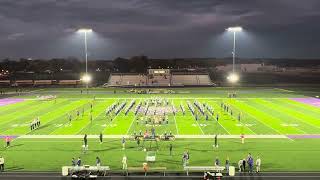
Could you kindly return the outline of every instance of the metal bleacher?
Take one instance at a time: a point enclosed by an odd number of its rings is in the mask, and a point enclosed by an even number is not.
[[[212,86],[213,84],[209,76],[209,74],[203,73],[194,73],[190,74],[186,73],[172,73],[168,70],[163,70],[151,69],[153,70],[149,70],[149,74],[147,75],[135,74],[111,74],[108,82],[108,86],[126,86],[126,87],[130,86],[135,87],[133,86],[150,87],[158,87],[181,86]]]

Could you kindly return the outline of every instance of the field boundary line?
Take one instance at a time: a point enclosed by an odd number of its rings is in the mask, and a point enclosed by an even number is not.
[[[264,122],[258,119],[253,115],[250,113],[246,111],[242,111],[246,114],[247,114],[255,119],[268,127],[274,130],[274,131],[279,133],[280,134],[284,134],[279,131],[270,126]],[[246,105],[251,107],[258,111],[259,111],[259,110],[252,106],[247,104],[248,103],[245,103]]]
[[[97,97],[94,99],[98,100],[109,99],[148,99],[151,97],[143,97],[145,98],[137,97],[125,97],[127,98],[121,97],[114,97],[110,98],[106,97]],[[228,99],[230,98],[220,97],[211,97],[201,98],[197,97],[196,99],[201,99],[205,100],[212,99]],[[182,100],[190,99],[190,97],[169,97],[165,99],[184,99]],[[268,99],[284,99],[293,98],[295,97],[268,97]],[[85,100],[87,99],[92,100],[92,98],[87,98],[83,97],[85,98],[62,98],[65,99],[74,100],[78,100],[80,99]],[[260,97],[237,97],[237,99],[255,99]],[[23,98],[21,99],[28,100],[39,100],[36,98]],[[151,95],[149,94],[148,94],[146,95]],[[177,94],[175,95],[180,95],[178,94]],[[185,94],[184,94],[182,95],[187,95]]]
[[[79,139],[83,138],[84,135],[21,135],[23,136],[19,136],[18,139]],[[248,139],[287,139],[289,138],[285,135],[245,135],[245,138]],[[175,137],[179,139],[208,139],[206,138],[212,139],[216,136],[214,135],[176,135]],[[218,137],[222,139],[240,139],[240,134],[238,135],[219,135]],[[104,135],[104,138],[115,138],[121,138],[123,137],[128,138],[132,136],[128,135]],[[88,138],[93,139],[97,139],[97,135],[88,135]]]
[[[297,120],[298,121],[306,124],[315,128],[320,129],[320,127],[317,126],[307,121],[305,121],[289,113],[285,113],[286,115],[292,118]],[[271,102],[273,101],[266,100],[262,100],[264,101],[275,104],[275,103]],[[287,110],[289,108],[286,108],[285,106],[280,108],[286,109],[286,110],[286,111],[290,111],[291,110]],[[301,115],[305,115],[302,113],[299,112],[301,111],[296,112],[298,111],[295,112],[300,114]],[[306,134],[309,134],[303,130],[299,129],[302,131]],[[276,109],[275,110],[275,111],[280,112],[281,112],[280,110]],[[276,103],[276,106],[280,106],[281,105],[277,105]],[[310,118],[314,119],[313,117]],[[309,115],[308,117],[310,117]]]
[[[270,107],[265,105],[264,104],[257,101],[253,102],[257,104],[258,104],[263,107],[265,108],[263,109],[268,109],[272,111],[277,111]],[[280,123],[284,123],[282,119],[278,117],[271,115],[273,118],[278,120],[282,122]],[[293,127],[293,128],[298,130],[299,131],[300,131],[305,134],[306,134],[308,133],[302,130],[297,127]],[[270,104],[270,102],[265,100],[261,98],[258,98],[258,100],[263,101],[269,102]],[[258,108],[253,107],[256,109]],[[269,113],[265,113],[268,114],[269,116]],[[272,102],[271,104],[273,104]],[[252,106],[251,104],[250,106]]]
[[[279,131],[270,126],[264,122],[258,119],[250,113],[246,111],[245,113],[249,115],[255,119],[262,123],[268,127],[272,129],[280,134],[284,134]],[[244,103],[248,106],[249,106],[254,109],[258,111],[261,111],[256,108],[246,103]],[[288,137],[286,138],[290,140],[290,141],[294,141],[294,140]]]
[[[310,125],[311,126],[315,127],[316,128],[320,129],[320,127],[317,126],[311,123],[306,121],[306,122],[302,120],[301,119],[294,116],[290,114],[288,114],[296,119],[298,119],[298,120]],[[304,113],[299,109],[300,110],[295,110],[297,114],[298,113],[302,115],[304,115]],[[308,115],[307,116],[313,119],[315,119],[315,117]],[[311,110],[309,111],[312,111],[314,113],[318,113],[318,112]],[[298,107],[298,105],[292,104],[293,106]],[[284,107],[282,108],[289,109],[285,107]],[[283,102],[287,104],[289,103]],[[272,101],[267,101],[270,102]]]

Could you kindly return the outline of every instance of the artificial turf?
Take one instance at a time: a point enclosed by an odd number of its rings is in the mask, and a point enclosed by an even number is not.
[[[291,98],[308,98],[308,94],[315,94],[316,90],[310,92],[270,88],[184,88],[173,89],[176,94],[167,94],[162,92],[157,94],[142,94],[128,93],[126,89],[109,89],[95,88],[81,94],[79,89],[75,88],[67,89],[28,89],[28,92],[12,97],[24,99],[24,101],[0,107],[0,135],[81,135],[85,134],[126,135],[150,130],[151,126],[139,120],[145,116],[142,112],[135,115],[134,111],[138,103],[147,101],[156,98],[168,99],[169,105],[160,105],[164,107],[173,105],[178,111],[175,116],[171,113],[167,114],[169,120],[167,124],[155,126],[156,134],[161,134],[171,132],[175,135],[211,135],[215,134],[234,135],[244,134],[249,135],[301,135],[320,134],[320,108],[296,101]],[[160,142],[160,147],[157,153],[157,161],[153,166],[165,166],[171,170],[178,171],[182,170],[181,159],[182,153],[188,149],[191,156],[190,165],[212,165],[215,157],[219,156],[223,163],[228,155],[232,163],[237,163],[239,159],[245,157],[250,151],[256,158],[257,154],[262,158],[264,171],[316,171],[320,140],[316,139],[250,139],[243,145],[239,143],[239,139],[223,139],[219,140],[220,147],[217,151],[212,148],[213,139],[177,139],[173,142]],[[58,171],[64,165],[70,165],[71,158],[81,156],[86,164],[94,164],[95,156],[103,158],[103,164],[108,165],[115,170],[120,170],[122,155],[127,154],[129,161],[129,166],[140,166],[144,160],[145,152],[138,148],[135,141],[128,141],[128,146],[125,152],[121,150],[120,139],[106,139],[104,144],[100,145],[96,139],[89,139],[89,151],[86,155],[81,153],[82,139],[17,139],[13,141],[13,146],[7,149],[1,147],[0,152],[6,159],[8,170],[37,171]],[[197,101],[213,108],[215,114],[207,120],[202,114],[197,121],[187,106],[188,101],[192,104]],[[127,102],[127,106],[133,99],[137,102],[126,116],[124,112],[126,107],[118,114],[113,113],[106,115],[105,110],[116,102]],[[38,116],[41,121],[41,127],[35,130],[30,131],[30,123]],[[40,101],[35,97],[43,95],[57,95],[57,100],[47,101]],[[168,156],[168,149],[169,143],[174,143],[174,157]],[[225,112],[221,107],[221,103],[227,104],[234,113]],[[237,91],[238,98],[227,98],[227,93]],[[184,115],[180,108],[180,104],[187,111]],[[200,114],[198,109],[193,105],[196,113]],[[76,116],[76,111],[80,111],[80,117]],[[216,114],[219,114],[219,121],[216,121]],[[72,114],[72,122],[67,118]],[[93,110],[90,109],[90,104],[93,104]],[[241,121],[237,118],[241,113]]]

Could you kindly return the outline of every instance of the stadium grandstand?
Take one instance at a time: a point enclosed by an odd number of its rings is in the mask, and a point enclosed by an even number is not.
[[[3,87],[42,87],[59,86],[59,87],[64,86],[71,86],[75,87],[80,86],[83,84],[82,80],[0,80],[0,86]]]
[[[139,87],[176,87],[183,86],[181,87],[188,86],[215,86],[207,72],[203,72],[183,71],[167,69],[149,69],[147,74],[120,73],[114,73],[110,75],[108,82],[108,86],[113,87],[134,87],[132,86]]]

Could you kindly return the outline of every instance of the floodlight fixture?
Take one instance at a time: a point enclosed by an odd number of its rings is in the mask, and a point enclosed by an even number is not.
[[[242,27],[238,26],[234,26],[236,27],[230,27],[226,29],[228,32],[232,32],[233,34],[233,47],[232,56],[233,58],[232,59],[233,61],[232,66],[233,64],[232,68],[232,72],[235,73],[235,65],[236,49],[236,34],[237,32],[241,32],[242,31]]]
[[[240,32],[244,29],[241,28],[243,27],[237,26],[233,27],[230,27],[226,29],[227,31],[234,32]]]
[[[89,33],[93,31],[92,29],[88,28],[80,28],[82,29],[78,29],[77,32],[82,33]]]
[[[235,83],[239,81],[239,76],[237,74],[233,73],[231,73],[227,78],[229,82],[234,83]]]
[[[94,31],[90,28],[81,28],[76,32],[82,33],[84,34],[84,38],[85,54],[85,72],[87,76],[88,73],[88,55],[87,40],[87,33],[90,33]],[[88,84],[87,82],[86,88],[88,88]]]
[[[87,84],[92,80],[92,78],[89,74],[85,74],[82,78],[81,80]]]

